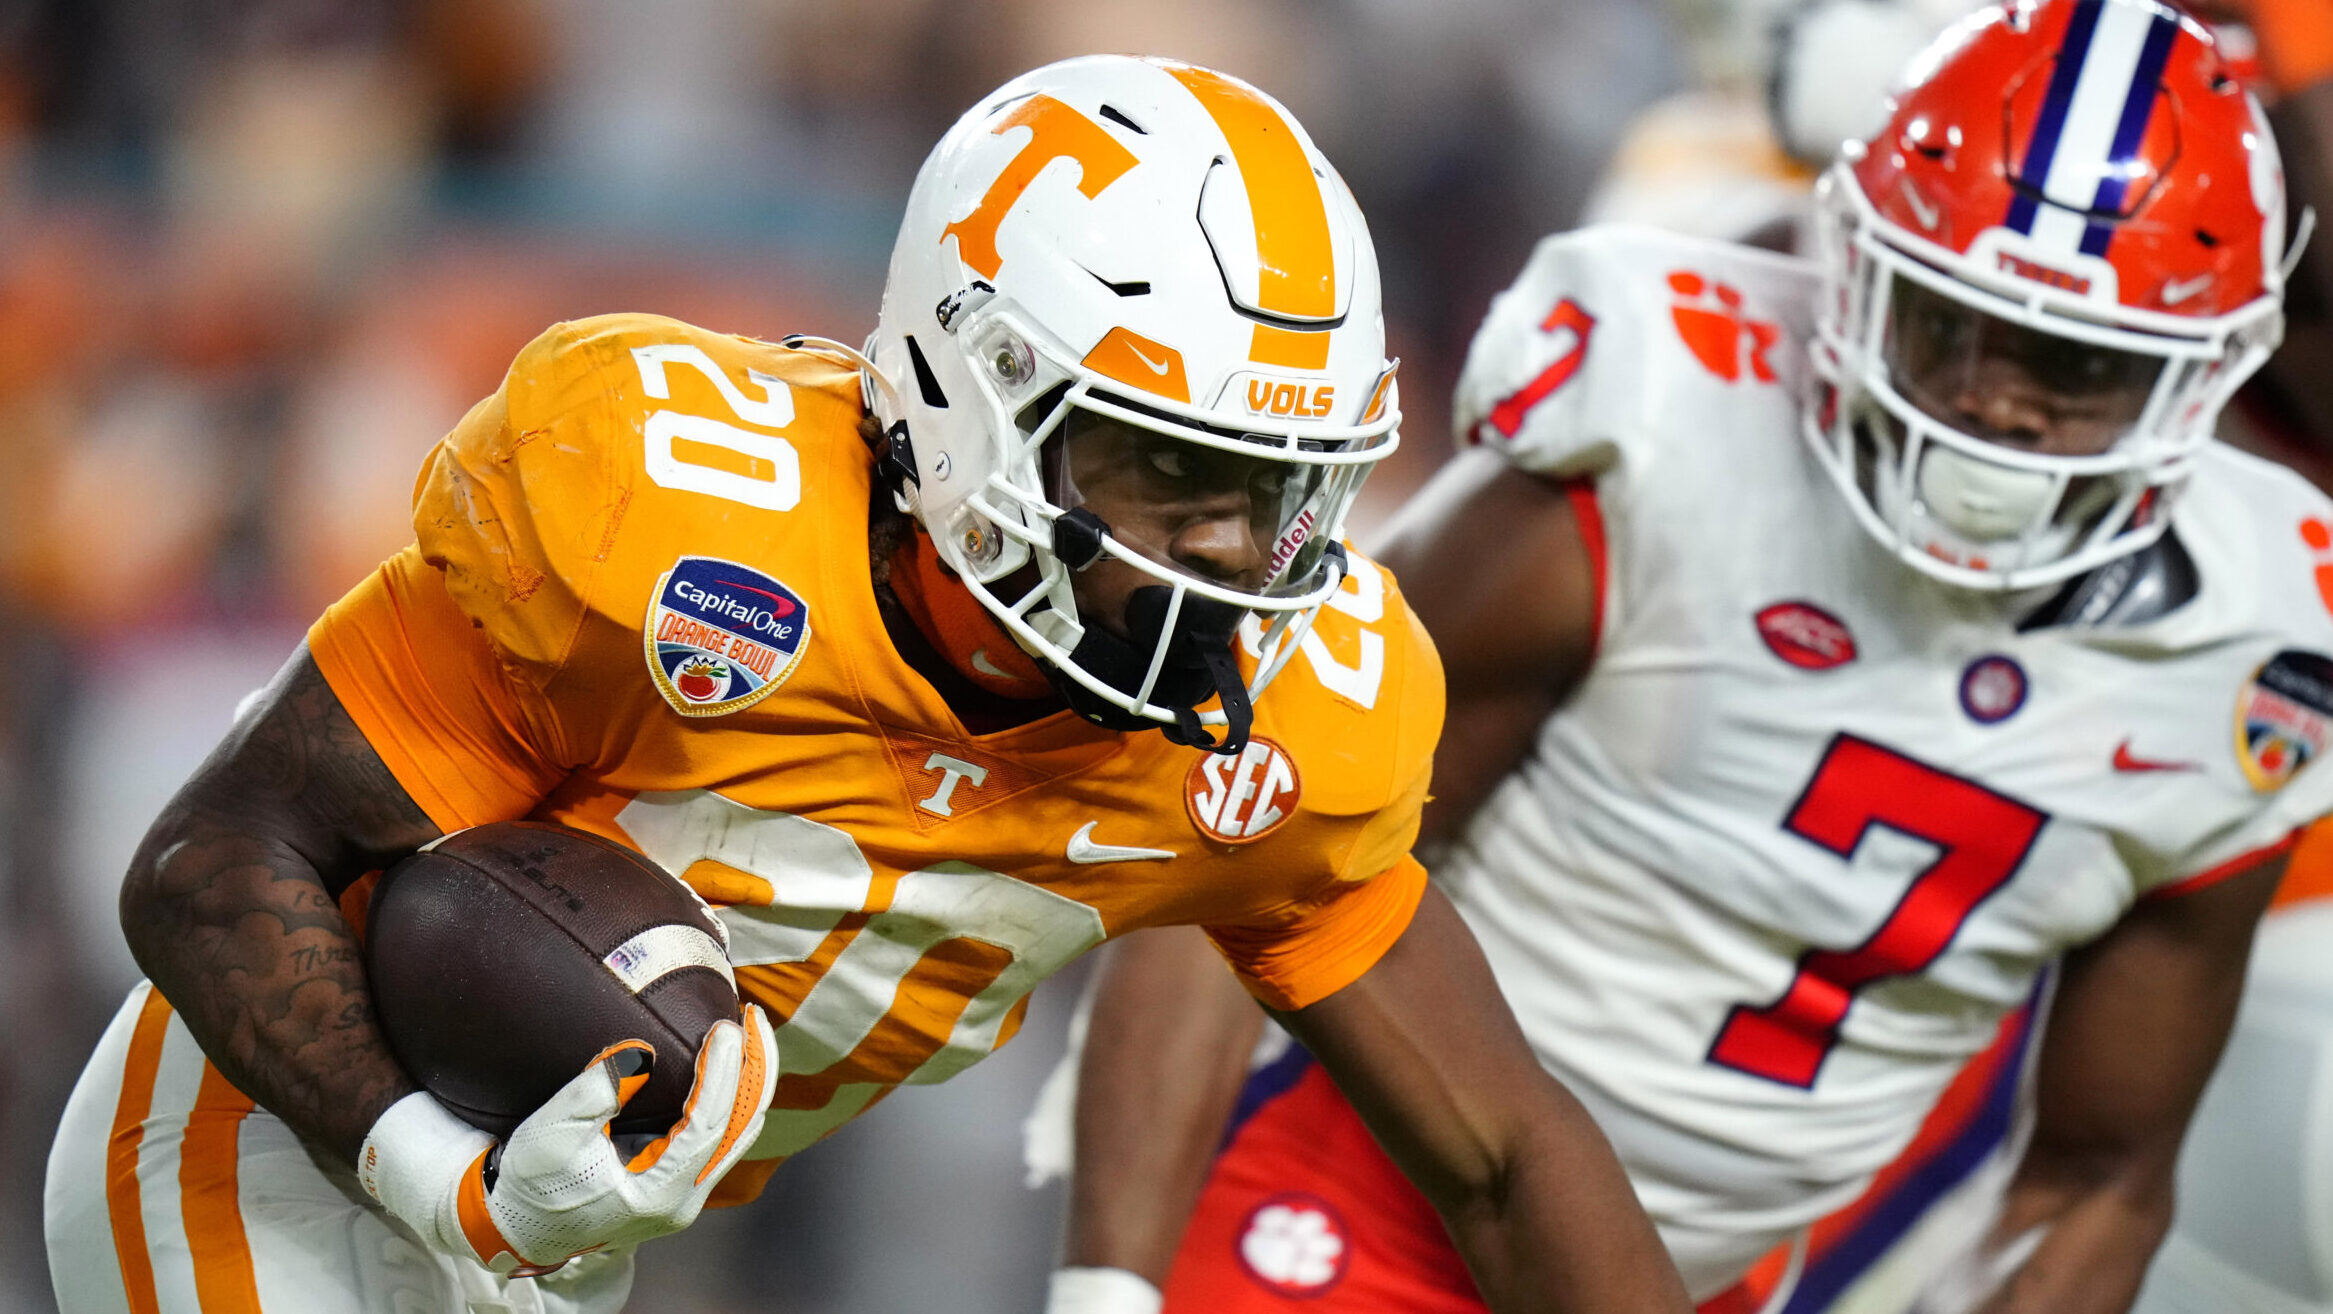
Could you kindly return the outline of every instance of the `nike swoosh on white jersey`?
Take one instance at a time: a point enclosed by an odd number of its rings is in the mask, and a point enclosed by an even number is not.
[[[1154,373],[1163,377],[1168,373],[1169,363],[1162,361],[1153,361],[1138,348],[1127,342],[1127,349],[1132,354]]]
[[[1178,856],[1174,851],[1149,848],[1107,845],[1094,842],[1089,835],[1099,825],[1098,821],[1089,821],[1074,834],[1067,844],[1067,855],[1070,861],[1081,864],[1092,864],[1123,861],[1168,860]]]

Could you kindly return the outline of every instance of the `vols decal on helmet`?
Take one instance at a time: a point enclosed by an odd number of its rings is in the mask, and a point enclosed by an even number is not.
[[[1350,1268],[1352,1250],[1347,1229],[1335,1208],[1323,1199],[1303,1193],[1281,1193],[1268,1198],[1251,1210],[1240,1230],[1236,1253],[1242,1269],[1250,1278],[1279,1295],[1303,1298],[1319,1297],[1337,1284]]]
[[[959,260],[991,280],[997,277],[1003,261],[995,242],[1000,222],[1048,164],[1057,159],[1068,158],[1080,165],[1079,190],[1090,200],[1139,162],[1136,156],[1096,122],[1058,99],[1039,93],[1028,98],[997,122],[990,131],[997,136],[1025,126],[1032,135],[990,186],[973,213],[945,227],[941,238],[956,237]]]
[[[808,605],[783,583],[750,568],[715,558],[683,557],[657,582],[643,630],[648,665],[659,692],[676,711],[693,718],[738,712],[768,696],[791,674],[810,636]]]
[[[1280,826],[1294,813],[1302,785],[1293,760],[1275,742],[1258,734],[1237,755],[1205,754],[1193,767],[1186,780],[1186,800],[1193,823],[1208,837],[1231,845],[1255,841]]]
[[[2333,659],[2315,652],[2287,649],[2264,664],[2239,692],[2235,707],[2236,757],[2247,779],[2256,790],[2266,793],[2280,788],[2324,752],[2333,735]]]
[[[1336,388],[1326,384],[1315,385],[1305,380],[1291,380],[1253,373],[1240,373],[1232,376],[1225,389],[1226,398],[1243,400],[1248,414],[1303,418],[1327,418],[1333,413]]]

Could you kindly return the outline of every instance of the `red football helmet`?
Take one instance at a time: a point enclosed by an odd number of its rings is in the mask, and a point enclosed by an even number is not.
[[[2168,528],[2170,505],[2226,400],[2280,341],[2285,200],[2281,166],[2261,109],[2227,69],[2208,30],[2156,0],[2015,0],[1964,19],[1914,62],[1878,136],[1849,146],[1818,187],[1817,229],[1826,275],[1811,352],[1818,395],[1807,409],[1807,436],[1866,527],[1906,561],[1953,584],[2012,589],[2064,579],[2151,543]]]

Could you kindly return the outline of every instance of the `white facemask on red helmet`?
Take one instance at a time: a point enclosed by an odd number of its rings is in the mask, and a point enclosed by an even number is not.
[[[2259,106],[2226,69],[2207,30],[2155,0],[2016,0],[1958,23],[1912,65],[1878,136],[1849,146],[1818,186],[1817,239],[1826,274],[1811,351],[1815,392],[1805,420],[1808,438],[1865,527],[1905,561],[1952,584],[2010,590],[2062,580],[2154,542],[2224,403],[2280,341],[2285,198],[2280,161]]]
[[[944,561],[1089,718],[1114,724],[1225,725],[1226,711],[1192,706],[1221,693],[1235,737],[1245,738],[1244,708],[1286,661],[1342,577],[1344,519],[1368,467],[1394,451],[1399,416],[1371,238],[1347,188],[1285,108],[1245,83],[1209,70],[1162,60],[1097,55],[1033,70],[984,99],[947,133],[918,172],[893,254],[878,327],[868,344],[875,416],[894,435],[902,506],[922,522]],[[1268,467],[1271,579],[1256,591],[1229,587],[1136,551],[1079,509],[1048,449],[1063,443],[1082,412]],[[1103,553],[1155,579],[1129,628],[1134,648],[1095,656],[1107,635],[1078,611],[1071,574]],[[1264,622],[1260,664],[1243,687],[1193,689],[1192,660],[1229,661],[1230,624],[1250,614]]]

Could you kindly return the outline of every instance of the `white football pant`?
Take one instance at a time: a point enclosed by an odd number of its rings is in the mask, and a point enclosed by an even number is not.
[[[44,1228],[60,1314],[618,1314],[629,1295],[634,1265],[629,1251],[583,1257],[545,1278],[505,1280],[469,1261],[431,1252],[364,1194],[351,1168],[303,1142],[219,1075],[160,993],[141,982],[106,1031],[69,1101],[48,1163]]]

